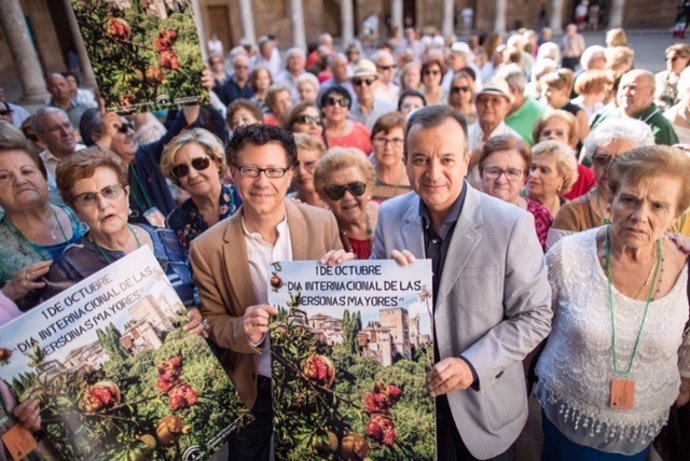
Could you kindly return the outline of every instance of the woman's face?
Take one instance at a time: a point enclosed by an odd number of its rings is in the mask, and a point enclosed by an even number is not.
[[[541,155],[543,156],[534,157],[530,166],[527,184],[528,193],[529,197],[552,197],[556,196],[563,185],[564,179],[559,173],[557,169],[557,159],[555,155]]]
[[[97,235],[110,235],[120,232],[127,225],[128,215],[129,191],[127,187],[118,194],[108,194],[111,198],[105,198],[101,191],[106,190],[112,186],[121,186],[116,171],[109,167],[101,166],[95,169],[92,177],[76,180],[70,189],[73,199],[73,208],[80,219],[90,227],[91,231]],[[97,193],[96,201],[84,203],[79,197],[89,193]]]
[[[210,195],[215,194],[218,190],[220,173],[217,164],[210,158],[199,144],[193,143],[189,143],[182,147],[175,156],[174,163],[175,168],[180,166],[183,174],[186,169],[186,174],[177,177],[181,187],[193,197],[208,197],[215,199],[217,198]]]
[[[377,161],[381,165],[387,167],[392,167],[399,166],[403,169],[403,153],[404,135],[402,127],[394,127],[387,132],[380,131],[373,136],[373,151]]]
[[[551,117],[544,125],[539,135],[538,142],[549,141],[547,140],[558,141],[569,145],[570,134],[570,125],[565,121],[560,118]]]
[[[259,91],[267,91],[271,84],[271,78],[268,70],[264,69],[258,71],[255,82],[256,90]]]
[[[48,184],[36,164],[26,152],[17,149],[4,152],[0,155],[0,207],[9,211],[21,210],[47,202],[49,193]]]
[[[322,134],[323,132],[323,128],[320,114],[317,108],[313,107],[307,107],[297,116],[293,124],[292,131],[299,133],[305,133],[322,142],[323,142]]]
[[[275,106],[273,110],[274,115],[279,121],[286,112],[292,107],[293,103],[292,97],[290,91],[281,91],[276,95],[274,104]]]
[[[299,165],[295,171],[294,180],[294,184],[300,196],[304,196],[314,192],[314,171],[320,158],[318,152],[314,150],[298,148],[298,157]]]
[[[687,67],[690,57],[686,57],[684,58],[676,54],[670,54],[666,59],[667,69],[678,75]]]
[[[440,85],[443,77],[441,68],[436,64],[432,64],[426,68],[422,74],[422,80],[425,86],[431,87],[435,87]]]
[[[570,98],[570,93],[567,88],[558,89],[548,86],[544,86],[544,95],[547,102],[551,107],[555,109],[559,109],[567,104]]]
[[[327,193],[324,199],[340,223],[356,223],[366,219],[366,208],[370,198],[370,190],[365,190],[363,194],[355,197],[349,189],[339,200],[329,198]],[[334,186],[341,186],[352,185],[356,183],[366,184],[366,180],[363,174],[358,167],[352,166],[331,172],[328,176],[326,183],[328,189]]]
[[[420,97],[414,96],[408,96],[403,99],[401,106],[400,112],[405,118],[412,112],[423,107],[424,107],[424,101]]]
[[[677,176],[653,176],[644,178],[639,184],[632,184],[624,180],[612,201],[610,208],[613,234],[622,240],[626,246],[636,248],[652,244],[664,235],[678,215],[678,203],[683,185],[683,180]]]
[[[517,150],[512,149],[493,152],[486,161],[481,172],[482,189],[485,193],[510,203],[517,204],[519,199],[519,195],[525,184],[526,178],[525,173],[527,166],[523,158]]]
[[[241,127],[258,123],[260,123],[260,120],[257,120],[251,112],[243,108],[240,108],[234,112],[230,120],[229,126],[232,131],[234,131]]]
[[[419,67],[412,67],[403,74],[402,79],[403,89],[418,89],[420,85],[421,81],[421,71]]]
[[[308,83],[303,83],[299,85],[298,90],[301,102],[305,102],[311,104],[315,104],[317,96],[317,90],[312,84]]]
[[[458,78],[453,81],[450,89],[449,100],[451,106],[458,107],[467,107],[471,105],[473,95],[470,82],[465,78]]]
[[[347,101],[342,95],[332,92],[324,98],[323,111],[328,124],[337,124],[342,122],[347,118],[349,111]]]

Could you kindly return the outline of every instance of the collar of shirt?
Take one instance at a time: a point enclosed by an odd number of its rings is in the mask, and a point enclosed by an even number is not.
[[[653,102],[652,104],[648,109],[633,117],[634,118],[642,121],[646,123],[658,112],[659,112],[658,107]]]
[[[467,192],[468,184],[463,180],[463,186],[460,194],[454,203],[439,230],[438,236],[443,240],[448,236],[448,232],[458,220],[462,211]],[[429,212],[423,200],[420,197],[419,206],[419,214],[422,219],[423,227],[426,232],[435,232],[431,224],[431,220]]]
[[[70,107],[66,110],[68,111],[76,107],[77,107],[77,103],[75,99],[71,99],[70,102]],[[53,98],[51,98],[50,101],[49,105],[53,107],[56,107],[62,109],[62,107],[55,104]]]

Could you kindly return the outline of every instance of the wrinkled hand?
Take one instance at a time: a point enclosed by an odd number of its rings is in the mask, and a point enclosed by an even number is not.
[[[390,255],[391,259],[395,260],[400,266],[405,266],[413,264],[416,260],[416,257],[408,250],[393,250]]]
[[[322,264],[331,266],[344,263],[355,259],[354,253],[348,252],[344,250],[340,249],[341,250],[331,250],[324,254],[320,260],[321,265]]]
[[[18,405],[13,409],[12,413],[23,427],[32,432],[38,432],[41,428],[41,422],[39,402],[35,399],[31,399]]]
[[[202,316],[198,308],[193,308],[188,311],[187,316],[189,321],[183,328],[184,331],[192,335],[199,335],[204,338],[208,338],[208,333],[204,324]]]
[[[110,150],[111,148],[113,138],[117,135],[118,129],[122,126],[123,122],[122,117],[114,112],[107,112],[102,116],[100,134],[96,143],[102,150]]]
[[[277,315],[278,310],[268,305],[256,305],[248,308],[243,317],[243,324],[245,335],[251,343],[255,345],[260,343],[267,332],[271,316]]]
[[[51,260],[48,261],[41,261],[28,266],[19,271],[16,276],[1,289],[7,297],[13,301],[16,302],[25,296],[31,291],[40,289],[45,286],[45,282],[38,281],[42,277],[48,273],[52,262]]]
[[[435,364],[427,378],[427,386],[432,396],[435,397],[453,392],[465,390],[472,385],[473,379],[472,372],[467,363],[459,358],[451,357],[443,360]]]
[[[679,407],[686,405],[690,400],[690,378],[681,378],[680,392],[678,397],[675,404]]]
[[[201,75],[201,82],[202,86],[210,91],[215,87],[215,80],[208,66],[209,65],[205,65]]]

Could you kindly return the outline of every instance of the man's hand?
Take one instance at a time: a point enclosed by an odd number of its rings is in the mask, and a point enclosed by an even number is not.
[[[330,266],[344,263],[355,259],[354,253],[347,252],[341,249],[339,250],[330,250],[320,259],[320,263],[326,265]]]
[[[214,88],[215,84],[215,80],[210,70],[209,69],[208,65],[205,65],[201,75],[201,83],[203,87],[210,91]]]
[[[122,126],[123,122],[122,117],[114,112],[107,112],[102,116],[100,133],[95,143],[103,150],[110,150],[111,148],[113,138],[117,135],[118,129]]]
[[[32,432],[38,432],[41,428],[41,422],[39,402],[34,399],[28,400],[16,406],[11,412],[23,427]]]
[[[199,335],[204,338],[208,338],[208,333],[206,330],[206,324],[203,322],[203,318],[198,308],[193,308],[188,311],[187,316],[189,321],[183,328],[184,331],[192,335]]]
[[[432,396],[435,397],[453,392],[465,390],[472,385],[473,381],[472,371],[466,362],[461,358],[449,357],[435,364],[427,378],[427,386]]]
[[[408,250],[393,250],[390,255],[391,259],[395,260],[400,266],[405,266],[413,264],[416,260],[416,257]]]
[[[270,317],[278,314],[278,310],[268,305],[256,305],[248,308],[243,317],[243,325],[245,334],[249,341],[254,345],[259,344],[263,339],[264,335],[268,332],[268,328]]]

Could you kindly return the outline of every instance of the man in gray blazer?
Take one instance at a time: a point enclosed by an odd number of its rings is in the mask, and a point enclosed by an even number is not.
[[[380,209],[372,259],[393,258],[402,264],[414,263],[415,257],[432,259],[436,363],[427,379],[429,390],[437,400],[437,438],[439,461],[492,460],[514,460],[514,443],[527,420],[527,402],[522,360],[550,332],[551,310],[551,294],[541,248],[537,239],[531,214],[512,205],[476,191],[464,180],[469,162],[465,119],[446,106],[433,106],[418,110],[410,117],[406,134],[405,155],[408,175],[415,192],[386,201]]]

